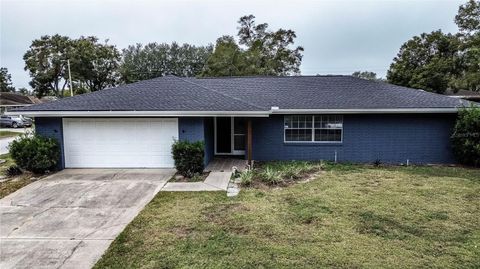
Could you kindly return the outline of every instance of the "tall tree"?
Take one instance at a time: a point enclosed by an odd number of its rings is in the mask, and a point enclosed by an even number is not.
[[[443,93],[448,89],[456,90],[463,89],[467,90],[480,91],[480,1],[470,0],[465,4],[460,6],[457,14],[455,20],[460,30],[458,34],[445,34],[438,30],[429,34],[425,33],[415,37],[403,44],[388,71],[387,76],[388,81],[394,84],[422,89],[439,93]]]
[[[214,53],[209,57],[206,63],[205,68],[202,75],[219,76],[233,76],[237,75],[245,69],[246,63],[245,55],[238,45],[235,40],[232,36],[221,36],[216,42]]]
[[[475,91],[480,92],[480,32],[470,36],[458,35],[461,42],[459,52],[458,74],[452,79],[452,88],[456,90],[461,89]]]
[[[73,42],[73,53],[71,61],[72,76],[79,86],[85,84],[90,92],[101,90],[107,87],[114,86],[117,84],[119,78],[119,74],[118,70],[120,62],[120,54],[116,47],[112,45],[98,43],[98,38],[91,36],[89,37],[81,37]]]
[[[68,74],[66,70],[67,59],[71,57],[73,52],[73,42],[69,37],[58,35],[51,36],[43,36],[39,39],[33,41],[28,51],[24,54],[25,70],[28,70],[31,77],[30,85],[34,90],[35,94],[40,97],[47,95],[63,96],[67,82],[66,78]]]
[[[375,72],[365,71],[355,71],[355,72],[351,74],[353,75],[351,76],[356,77],[368,80],[379,80],[381,79],[377,78],[377,74]]]
[[[202,72],[206,61],[210,55],[213,49],[212,45],[206,46],[196,46],[188,44],[180,45],[174,41],[172,44],[160,43],[150,43],[145,45],[139,44],[129,47],[123,50],[122,61],[120,68],[121,78],[123,82],[128,83],[153,78],[170,74],[186,77],[197,76]]]
[[[1,67],[0,70],[0,91],[3,92],[15,92],[15,88],[12,85],[11,79],[11,75],[8,73],[8,69],[3,67]]]
[[[470,0],[465,4],[460,6],[457,14],[455,17],[455,22],[459,28],[461,32],[466,32],[471,34],[476,33],[480,31],[480,1]]]
[[[290,75],[299,74],[302,57],[303,48],[299,46],[292,48],[296,35],[293,30],[280,29],[276,31],[269,31],[267,23],[256,24],[254,15],[240,17],[237,38],[238,36],[238,45],[233,37],[229,36],[225,36],[217,40],[214,52],[208,60],[204,71],[201,75],[208,76],[233,76],[256,75]]]
[[[35,94],[40,97],[47,95],[53,95],[58,97],[62,97],[66,95],[65,91],[69,80],[69,76],[67,66],[68,59],[71,64],[71,69],[72,79],[75,85],[83,87],[85,84],[87,91],[93,91],[100,90],[106,87],[115,85],[118,79],[117,75],[120,55],[117,49],[113,46],[106,44],[99,44],[97,37],[81,37],[77,40],[64,36],[57,35],[51,36],[43,36],[39,39],[33,41],[29,49],[24,55],[25,69],[29,71],[31,78],[30,84],[34,90]]]
[[[403,44],[388,71],[387,76],[388,81],[394,84],[425,90],[438,93],[444,93],[451,85],[451,81],[457,74],[459,41],[457,37],[450,34],[445,34],[438,30],[429,34],[425,33],[415,37]]]
[[[460,71],[458,76],[453,81],[454,88],[459,89],[463,89],[475,91],[480,91],[480,1],[469,0],[469,2],[459,7],[458,13],[455,18],[455,21],[461,32],[456,35],[461,40],[460,50]]]

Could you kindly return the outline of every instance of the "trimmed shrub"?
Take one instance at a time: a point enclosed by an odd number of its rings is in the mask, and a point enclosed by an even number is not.
[[[478,107],[470,106],[472,107],[464,108],[459,111],[453,134],[451,138],[455,156],[459,162],[467,165],[480,166],[480,108]]]
[[[13,177],[19,175],[21,175],[23,173],[21,169],[16,165],[10,165],[5,171],[5,175],[9,177]]]
[[[189,178],[193,177],[197,173],[202,173],[204,166],[204,143],[200,141],[195,142],[183,141],[175,141],[172,147],[172,153],[177,171],[182,175]]]
[[[60,158],[60,148],[58,142],[52,138],[47,138],[36,135],[22,135],[21,137],[13,141],[10,145],[10,155],[17,165],[21,168],[34,173],[41,174],[55,170]]]

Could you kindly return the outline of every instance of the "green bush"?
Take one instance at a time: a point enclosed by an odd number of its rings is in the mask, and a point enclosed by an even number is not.
[[[459,111],[452,138],[452,143],[455,156],[459,162],[467,165],[480,166],[480,107],[473,107],[464,108]]]
[[[58,142],[52,138],[47,138],[36,135],[22,135],[10,144],[10,155],[15,162],[20,168],[36,173],[42,174],[46,172],[55,170],[60,158],[60,148]]]
[[[180,141],[175,141],[172,147],[172,153],[177,171],[182,175],[189,178],[193,177],[197,173],[202,173],[204,165],[204,143],[200,141],[196,142]]]

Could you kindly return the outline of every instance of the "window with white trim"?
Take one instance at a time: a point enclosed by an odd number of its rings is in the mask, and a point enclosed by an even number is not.
[[[342,142],[343,122],[343,115],[288,115],[284,117],[284,136],[285,142]]]

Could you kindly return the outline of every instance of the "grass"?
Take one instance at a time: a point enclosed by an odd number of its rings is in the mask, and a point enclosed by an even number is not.
[[[0,131],[0,138],[15,137],[21,134],[22,133],[10,131]]]
[[[22,174],[11,178],[10,177],[8,181],[0,182],[0,199],[6,196],[27,185],[32,182],[33,174],[26,172]],[[8,167],[15,164],[15,163],[12,159],[9,154],[0,155],[0,159],[6,160],[5,163],[0,164],[0,175],[5,176],[5,172]]]
[[[335,165],[327,164],[317,178],[307,182],[272,188],[244,188],[236,198],[227,198],[225,193],[217,192],[187,193],[183,192],[160,192],[114,241],[95,268],[321,268],[325,267],[344,268],[450,268],[477,268],[480,264],[480,170],[442,167],[379,167],[352,165]]]

